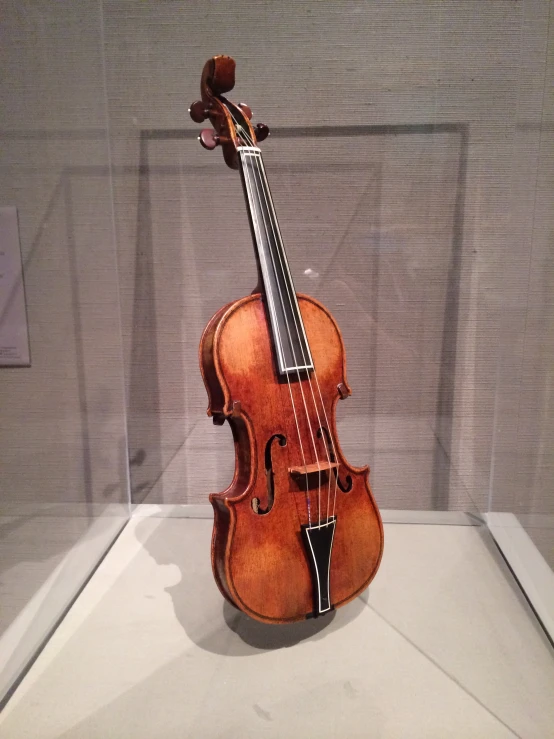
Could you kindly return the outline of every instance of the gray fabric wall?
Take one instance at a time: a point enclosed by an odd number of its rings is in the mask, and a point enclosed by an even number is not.
[[[297,287],[317,296],[336,314],[345,338],[353,397],[340,406],[340,437],[352,462],[371,464],[374,490],[382,507],[484,509],[489,485],[496,383],[506,280],[515,284],[514,303],[526,300],[527,283],[518,276],[530,254],[532,233],[531,200],[536,176],[548,19],[548,2],[352,2],[240,3],[109,2],[104,3],[106,65],[122,307],[123,333],[134,500],[154,502],[201,502],[209,491],[224,488],[232,473],[232,448],[229,430],[214,428],[204,415],[206,400],[197,367],[196,348],[204,324],[219,305],[248,293],[254,284],[254,263],[237,174],[226,169],[218,151],[207,153],[193,140],[199,130],[187,117],[187,106],[197,97],[201,65],[215,52],[236,57],[239,81],[231,99],[246,101],[275,134],[262,146]],[[522,137],[520,125],[531,125],[532,132]],[[524,324],[512,326],[521,339]]]
[[[30,1],[1,3],[2,45],[0,188],[2,204],[18,207],[32,362],[31,368],[13,369],[0,368],[0,501],[4,513],[55,503],[74,504],[81,513],[126,500],[126,450],[123,381],[115,243],[109,165],[100,4],[94,2],[54,3]]]
[[[545,70],[542,87],[536,79],[536,98],[521,110],[517,135],[520,154],[535,152],[536,158],[521,156],[517,163],[515,180],[519,199],[514,220],[522,218],[532,233],[531,243],[525,242],[508,256],[508,262],[512,267],[513,280],[506,282],[504,296],[505,314],[500,326],[501,342],[497,392],[495,432],[493,441],[490,510],[514,513],[550,565],[554,568],[554,458],[553,453],[554,431],[553,394],[554,338],[553,298],[554,294],[554,8],[551,3],[547,56],[543,59],[544,47],[535,48],[535,53],[542,58]],[[534,179],[528,188],[526,176],[520,181],[519,176],[527,173]]]
[[[254,258],[237,174],[226,169],[218,151],[207,153],[194,141],[199,129],[188,118],[187,107],[197,97],[201,66],[213,53],[226,52],[238,59],[238,84],[232,99],[247,101],[274,132],[263,148],[297,288],[323,300],[336,315],[343,330],[354,396],[339,407],[340,438],[353,463],[371,463],[373,488],[382,507],[483,510],[487,505],[493,447],[498,459],[505,449],[506,484],[497,476],[500,507],[513,478],[508,466],[515,441],[494,433],[497,378],[501,377],[507,414],[520,380],[527,300],[541,307],[541,292],[527,278],[534,238],[547,231],[546,210],[533,207],[538,175],[547,200],[551,181],[538,171],[549,5],[545,0],[483,2],[197,3],[82,0],[64,8],[40,3],[5,3],[13,33],[3,52],[7,66],[3,178],[5,200],[21,205],[34,368],[2,374],[3,487],[19,487],[21,497],[50,496],[87,485],[93,501],[120,495],[125,452],[120,374],[117,290],[120,294],[132,486],[136,502],[199,502],[228,483],[234,463],[230,432],[211,426],[197,363],[197,345],[203,326],[219,305],[248,293],[254,285]],[[48,206],[67,167],[71,167],[71,228],[65,205]],[[113,266],[111,193],[114,200],[119,276]],[[78,245],[73,262],[67,258],[68,238]],[[514,347],[504,368],[502,348]],[[40,137],[20,136],[28,129],[41,131]],[[111,155],[113,192],[106,169]],[[21,431],[22,414],[32,421]],[[539,278],[544,261],[535,261]]]

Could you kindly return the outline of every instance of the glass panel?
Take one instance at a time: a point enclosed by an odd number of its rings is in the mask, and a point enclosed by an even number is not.
[[[532,75],[527,67],[521,70],[522,102],[519,107],[514,137],[514,175],[511,198],[513,235],[504,259],[497,265],[504,291],[499,291],[503,312],[497,380],[489,525],[520,582],[531,595],[533,605],[552,638],[554,634],[554,511],[552,443],[554,431],[552,410],[554,353],[554,258],[553,245],[554,223],[554,136],[552,125],[554,110],[554,28],[551,17],[547,35],[528,56],[530,60],[540,55],[542,62],[541,74]]]
[[[374,730],[388,736],[547,736],[554,722],[552,650],[520,587],[521,583],[546,626],[552,592],[551,398],[552,278],[552,4],[546,0],[373,2],[225,3],[205,10],[192,3],[103,0],[92,19],[92,3],[60,9],[36,3],[27,13],[12,11],[7,80],[23,75],[27,85],[9,95],[6,177],[20,211],[34,362],[42,359],[41,394],[21,370],[8,370],[6,386],[8,452],[16,452],[17,506],[47,477],[47,488],[70,489],[85,518],[123,499],[126,449],[136,513],[18,695],[1,719],[11,736],[36,726],[56,737],[77,731],[123,736],[131,725],[146,736],[165,734],[291,735],[350,736]],[[214,50],[237,57],[237,88],[228,97],[246,101],[273,130],[262,149],[296,287],[326,303],[342,329],[353,396],[338,405],[339,436],[351,463],[370,464],[372,489],[385,518],[385,554],[375,581],[351,603],[323,617],[281,627],[257,622],[224,600],[212,577],[209,555],[212,525],[207,495],[229,485],[235,464],[231,433],[205,417],[206,399],[196,354],[203,327],[221,306],[249,294],[256,283],[255,263],[239,175],[225,167],[220,152],[201,149],[185,109],[197,95],[201,67]],[[119,342],[117,291],[121,291],[122,337],[129,442],[124,437]],[[115,272],[107,163],[111,164],[119,272]],[[268,566],[261,545],[247,563]],[[24,408],[30,419],[24,438],[17,424]],[[85,689],[74,679],[86,665]],[[137,652],[136,633],[149,633]],[[71,707],[56,698],[72,694]]]
[[[533,218],[532,237],[528,276],[528,298],[526,308],[517,436],[518,462],[517,491],[514,509],[520,522],[549,567],[554,569],[554,246],[554,29],[551,9],[547,53],[540,120],[538,115],[534,116],[531,134],[538,143],[538,156]],[[554,626],[554,587],[551,591],[551,619]],[[554,577],[550,582],[554,586]]]
[[[552,673],[544,638],[488,533],[477,527],[386,524],[384,564],[368,592],[326,625],[311,622],[284,631],[262,626],[226,605],[209,579],[210,522],[172,518],[171,504],[206,504],[208,493],[224,489],[232,479],[234,454],[230,430],[213,426],[204,416],[207,400],[198,370],[197,347],[204,326],[221,305],[249,294],[256,282],[255,264],[238,173],[226,169],[218,149],[207,153],[194,141],[202,126],[191,125],[184,110],[196,97],[200,70],[212,48],[237,58],[237,88],[228,97],[246,102],[273,131],[262,150],[296,287],[320,299],[335,314],[344,335],[352,397],[338,405],[339,433],[346,455],[354,464],[371,464],[371,484],[380,507],[397,520],[473,521],[488,514],[492,480],[513,475],[499,455],[498,415],[519,401],[519,389],[503,360],[510,342],[519,349],[524,328],[519,311],[528,289],[520,268],[529,262],[529,243],[523,236],[533,214],[537,150],[520,138],[520,117],[541,115],[549,5],[545,2],[339,3],[268,4],[242,14],[240,3],[205,19],[192,5],[105,2],[108,91],[121,274],[133,500],[169,518],[134,521],[136,539],[167,575],[170,620],[199,676],[217,654],[218,700],[230,698],[229,685],[244,685],[243,705],[247,705],[251,683],[242,683],[242,666],[250,664],[254,675],[259,654],[279,664],[279,647],[301,645],[316,661],[336,636],[340,652],[353,658],[341,687],[359,670],[359,694],[367,695],[399,673],[390,663],[397,636],[415,660],[424,659],[472,709],[459,708],[460,733],[490,735],[493,728],[463,723],[482,708],[499,732],[525,733],[531,720],[538,735],[545,732],[544,687]],[[303,716],[343,715],[330,673],[310,669],[310,660],[293,670],[311,688],[308,696],[276,671],[261,703],[256,696],[253,719],[294,717],[284,734],[304,729]],[[177,656],[170,666],[137,680],[135,696],[143,695],[186,661]],[[382,627],[392,646],[377,662],[372,648]],[[400,704],[395,682],[385,732],[393,725]],[[193,733],[210,712],[183,711]],[[191,691],[205,707],[207,683],[196,682]],[[365,701],[349,732],[365,725]],[[175,706],[170,689],[162,694],[171,717]],[[382,669],[374,683],[368,676],[367,663]],[[506,371],[511,392],[497,395]],[[406,679],[409,694],[425,681]],[[349,642],[349,629],[358,628],[356,646]],[[186,594],[203,593],[194,604]]]
[[[63,613],[128,516],[126,442],[117,277],[110,179],[99,3],[56,4],[41,2],[3,5],[1,144],[0,158],[0,205],[17,207],[31,356],[30,367],[0,367],[0,602],[0,698]],[[6,312],[1,320],[8,322],[13,314]]]
[[[465,420],[455,413],[463,236],[468,136],[466,124],[324,127],[277,130],[263,153],[297,290],[317,297],[334,313],[344,336],[352,398],[339,407],[339,434],[348,458],[355,464],[371,464],[373,487],[382,508],[479,512],[486,498],[487,475],[451,464],[458,457]],[[197,345],[206,322],[222,305],[251,292],[256,280],[255,262],[238,173],[227,170],[221,160],[196,147],[185,130],[143,130],[140,139],[137,231],[127,225],[119,245],[131,268],[123,275],[129,366],[129,425],[133,498],[135,503],[206,503],[206,492],[225,488],[232,477],[234,455],[229,433],[213,427],[203,414],[207,403],[197,364]],[[115,182],[122,204],[116,215],[122,219],[135,179],[119,162]],[[213,188],[222,196],[213,215]],[[134,292],[130,283],[134,269]]]

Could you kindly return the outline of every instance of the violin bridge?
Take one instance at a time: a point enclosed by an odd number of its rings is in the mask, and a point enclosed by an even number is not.
[[[316,474],[320,472],[328,472],[332,469],[338,468],[338,463],[327,461],[320,461],[315,463],[299,466],[289,467],[289,473],[294,477],[301,478],[302,476]]]
[[[330,569],[332,549],[337,517],[332,515],[316,524],[302,525],[302,535],[311,571],[314,593],[314,618],[332,610],[330,588]]]

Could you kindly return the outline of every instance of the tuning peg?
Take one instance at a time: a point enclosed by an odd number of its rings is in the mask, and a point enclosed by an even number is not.
[[[209,111],[205,104],[202,100],[198,100],[191,105],[188,111],[193,121],[197,123],[202,123],[207,117],[208,119]]]
[[[269,128],[266,124],[258,123],[255,130],[257,142],[260,142],[266,139],[270,134]]]
[[[203,129],[200,134],[198,139],[203,147],[208,150],[212,150],[216,148],[220,143],[220,137],[215,133],[213,129]]]
[[[252,117],[252,112],[251,108],[247,105],[243,103],[239,103],[238,106],[241,110],[247,119],[248,117],[249,121]]]

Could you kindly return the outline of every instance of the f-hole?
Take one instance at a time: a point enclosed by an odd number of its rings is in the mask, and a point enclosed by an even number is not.
[[[324,437],[327,447],[330,459],[333,464],[337,462],[333,449],[333,446],[328,429],[322,426],[318,430],[317,434],[319,439],[320,438]],[[351,475],[347,475],[345,479],[346,483],[343,483],[338,474],[338,467],[333,469],[338,486],[342,492],[347,493],[352,490],[353,483]]]
[[[281,448],[287,445],[286,437],[281,434],[274,434],[268,441],[265,448],[265,470],[267,482],[267,507],[263,509],[260,505],[260,499],[256,497],[252,499],[252,507],[255,513],[262,515],[267,514],[272,508],[274,500],[274,476],[271,453],[273,441],[277,439]]]

